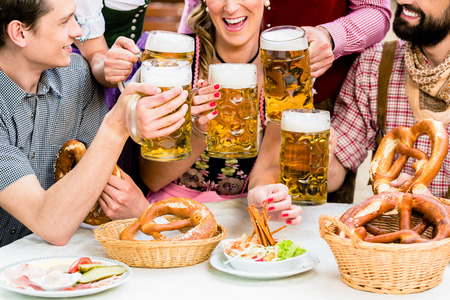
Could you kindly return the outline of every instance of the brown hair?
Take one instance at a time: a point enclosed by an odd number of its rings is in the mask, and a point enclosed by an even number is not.
[[[209,13],[206,12],[206,5],[202,0],[199,5],[193,10],[188,19],[188,24],[191,29],[199,38],[201,42],[201,48],[197,50],[200,51],[199,65],[200,67],[200,73],[207,78],[209,70],[209,65],[215,60],[216,56],[215,45],[214,47],[215,39],[215,28],[211,19]]]
[[[48,13],[51,9],[46,0],[1,0],[0,7],[0,47],[3,47],[5,45],[8,34],[7,33],[7,28],[10,23],[15,20],[22,22],[27,28],[27,29],[35,32],[36,31],[39,18]]]

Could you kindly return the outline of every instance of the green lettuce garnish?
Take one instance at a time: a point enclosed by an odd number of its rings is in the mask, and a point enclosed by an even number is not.
[[[277,255],[279,260],[284,260],[293,257],[298,256],[306,252],[306,250],[294,244],[294,242],[290,240],[283,240],[277,244],[278,248],[279,248],[278,255]]]

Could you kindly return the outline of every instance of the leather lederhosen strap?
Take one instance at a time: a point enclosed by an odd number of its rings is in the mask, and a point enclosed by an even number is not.
[[[375,154],[378,147],[386,133],[386,128],[387,100],[388,89],[394,61],[397,44],[397,40],[385,42],[383,46],[382,56],[380,61],[378,77],[378,86],[377,109],[377,124],[372,125],[376,132],[375,142],[376,144],[375,149],[372,154],[372,159]],[[368,185],[371,185],[371,182],[369,178]]]
[[[384,43],[382,55],[379,67],[378,84],[377,111],[377,123],[376,144],[376,148],[374,152],[375,153],[378,146],[386,133],[386,128],[387,100],[388,89],[396,51],[397,43],[396,39],[393,41],[389,41]]]

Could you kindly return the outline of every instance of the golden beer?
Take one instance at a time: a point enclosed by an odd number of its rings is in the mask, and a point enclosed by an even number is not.
[[[182,34],[166,31],[150,31],[146,41],[145,49],[141,56],[141,62],[150,59],[161,59],[159,58],[167,59],[188,60],[192,65],[195,47],[195,41],[192,37]]]
[[[293,26],[279,26],[268,29],[261,34],[261,59],[264,76],[264,89],[266,113],[267,118],[271,121],[279,123],[280,122],[283,110],[294,108],[305,108],[309,109],[313,108],[313,102],[310,69],[310,62],[308,46],[306,35],[303,29]]]
[[[257,85],[256,66],[252,64],[214,64],[209,66],[209,84],[218,84],[222,87],[219,91],[222,96],[217,101],[216,109],[218,112],[217,116],[208,123],[207,142],[209,155],[212,157],[228,159],[231,158],[246,158],[255,157],[258,152],[258,100]]]
[[[187,97],[186,102],[189,108],[185,116],[185,121],[179,129],[167,136],[149,139],[142,139],[141,143],[141,155],[145,158],[150,160],[165,161],[171,161],[180,160],[189,157],[191,153],[191,115],[190,110],[191,102],[191,98]],[[170,60],[157,60],[152,59],[144,61],[141,68],[140,81],[159,87],[163,92],[175,86],[181,86],[191,94],[191,86],[192,74],[190,65],[188,61]],[[180,109],[181,105],[175,112]]]
[[[281,180],[288,188],[294,204],[307,205],[318,205],[326,203],[327,199],[327,175],[329,156],[329,147],[328,143],[330,132],[330,117],[328,111],[299,109],[292,109],[283,111],[281,124],[282,142],[280,154]]]
[[[161,60],[169,59],[186,60],[192,65],[195,47],[195,41],[192,37],[174,32],[164,31],[150,31],[147,37],[144,51],[140,55],[141,62],[152,59]],[[125,82],[119,82],[118,87],[122,93],[125,88]]]

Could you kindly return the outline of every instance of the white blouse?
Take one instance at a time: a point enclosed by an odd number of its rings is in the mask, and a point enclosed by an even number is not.
[[[102,0],[75,0],[77,7],[75,15],[78,21],[83,27],[87,25],[87,28],[89,28],[89,38],[95,38],[100,36],[104,34],[105,28],[105,21],[102,14],[103,2]],[[106,7],[117,10],[121,11],[125,11],[132,10],[140,6],[145,4],[145,0],[105,0]]]

